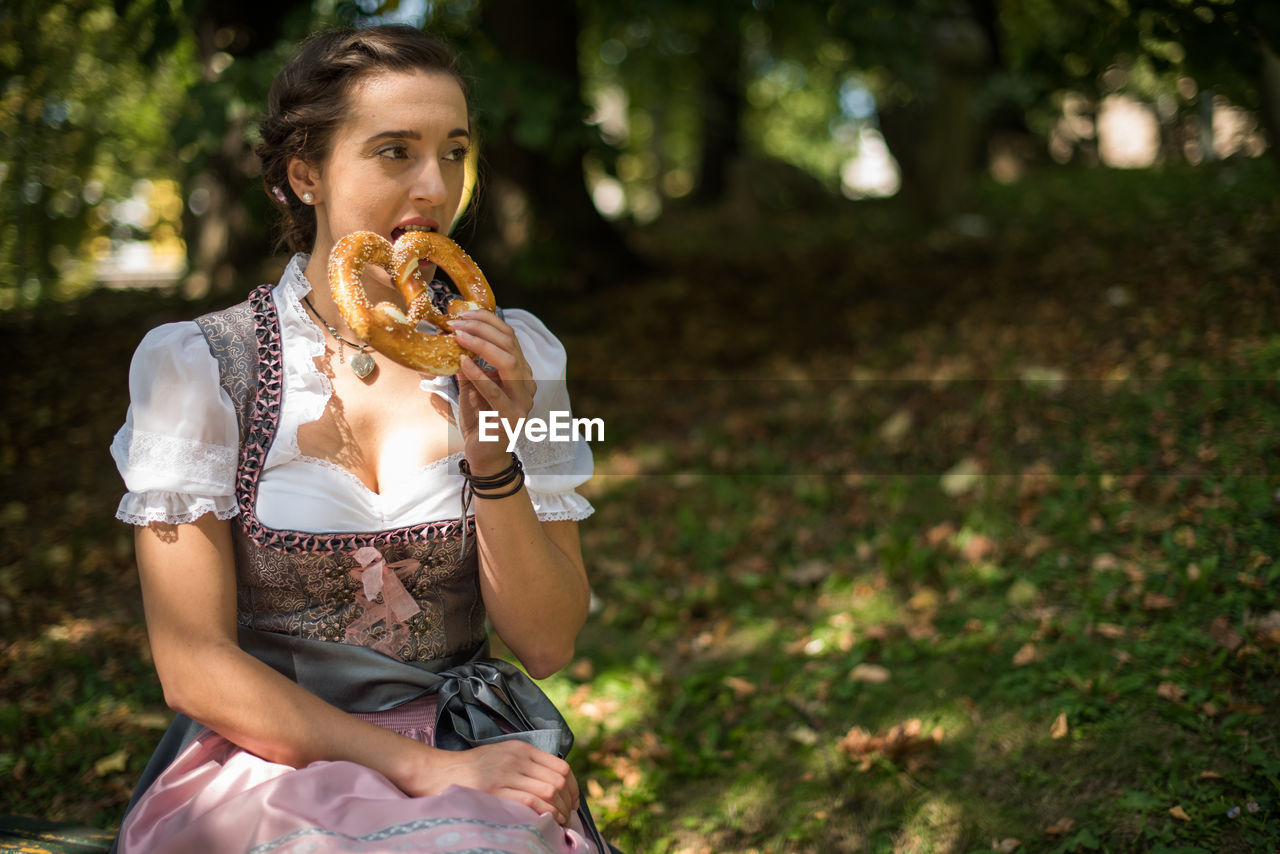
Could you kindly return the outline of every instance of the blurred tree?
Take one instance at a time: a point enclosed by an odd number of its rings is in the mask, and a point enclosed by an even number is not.
[[[80,0],[58,3],[14,0],[0,12],[0,308],[40,300],[92,282],[94,272],[82,242],[96,231],[122,239],[147,235],[158,225],[152,212],[122,208],[119,203],[133,195],[138,179],[175,176],[167,123],[189,81],[189,45],[173,42],[163,60],[152,53],[168,16],[166,0],[141,0],[117,11],[108,0]]]
[[[899,165],[904,195],[918,212],[930,218],[954,213],[961,206],[979,161],[980,131],[986,120],[978,94],[998,54],[989,19],[990,7],[960,0],[912,0],[906,4],[877,0],[864,4],[837,4],[829,15],[833,28],[852,44],[852,62],[871,71],[881,129]]]
[[[698,34],[698,54],[703,74],[701,93],[701,135],[694,202],[718,202],[725,197],[733,164],[742,152],[742,118],[744,97],[742,75],[742,12],[733,3],[712,4],[704,31]]]
[[[263,259],[272,255],[272,238],[264,223],[271,221],[265,193],[257,191],[258,164],[252,148],[256,129],[272,78],[296,43],[312,27],[313,15],[310,0],[291,0],[264,5],[253,0],[182,0],[181,13],[194,35],[200,77],[191,88],[174,128],[175,141],[184,154],[184,185],[191,201],[184,224],[192,270],[185,289],[192,295],[247,291],[260,281]]]
[[[1221,93],[1239,106],[1260,112],[1268,128],[1272,155],[1279,157],[1280,79],[1266,72],[1280,42],[1280,5],[1259,0],[1135,0],[1119,3],[1106,0],[1001,0],[999,16],[1007,49],[1004,64],[1005,79],[1018,82],[1005,91],[1017,92],[1019,103],[1032,115],[1037,130],[1043,135],[1052,116],[1060,115],[1061,105],[1053,96],[1066,90],[1082,94],[1089,109],[1111,92],[1125,91],[1149,102],[1164,101],[1174,109],[1161,111],[1162,145],[1167,158],[1181,158],[1177,116],[1185,112],[1197,112],[1202,122],[1211,117],[1214,93]],[[1178,86],[1179,81],[1194,81],[1195,86]]]
[[[1126,21],[1135,39],[1147,55],[1165,67],[1179,67],[1200,83],[1209,98],[1218,87],[1235,103],[1260,113],[1269,136],[1271,156],[1280,162],[1280,59],[1280,5],[1272,0],[1204,0],[1194,3],[1177,0],[1133,0]],[[1170,51],[1167,45],[1176,45],[1177,49]]]
[[[94,234],[143,239],[177,225],[136,217],[127,203],[139,178],[178,178],[183,184],[182,230],[193,265],[192,291],[244,288],[269,252],[267,197],[255,188],[254,125],[272,75],[300,37],[322,22],[413,18],[457,43],[477,77],[473,90],[488,188],[473,240],[499,273],[570,286],[606,281],[639,265],[617,231],[597,213],[584,174],[616,191],[610,213],[645,221],[660,213],[664,199],[721,200],[730,186],[768,181],[768,158],[783,159],[835,189],[841,166],[854,152],[861,123],[879,123],[903,172],[903,192],[921,212],[941,216],[960,207],[994,124],[1038,134],[1040,148],[1062,113],[1062,92],[1080,92],[1088,109],[1119,84],[1161,107],[1167,159],[1178,156],[1182,112],[1204,111],[1216,91],[1263,115],[1273,140],[1280,139],[1280,4],[1247,0],[777,0],[588,0],[537,7],[508,0],[434,0],[415,6],[395,0],[291,0],[269,6],[205,0],[10,0],[0,13],[0,306],[50,295],[57,281],[89,281],[84,241]],[[586,124],[588,96],[597,107],[596,124]],[[875,107],[850,107],[870,91]]]
[[[596,210],[586,185],[583,164],[587,151],[604,146],[597,131],[588,125],[577,52],[581,25],[573,2],[535,5],[515,0],[489,0],[480,5],[478,20],[466,37],[464,53],[476,74],[475,95],[481,128],[484,193],[491,197],[479,209],[477,243],[489,263],[499,265],[500,273],[544,287],[578,289],[600,286],[643,269],[645,263],[631,251],[617,230]]]

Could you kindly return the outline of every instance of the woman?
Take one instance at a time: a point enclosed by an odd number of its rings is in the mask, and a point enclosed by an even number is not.
[[[257,289],[246,304],[190,322],[160,326],[145,337],[130,368],[130,414],[111,447],[128,489],[117,516],[137,525],[136,548],[149,637],[166,701],[179,715],[151,763],[121,829],[119,848],[127,851],[432,850],[590,851],[602,848],[564,755],[573,736],[535,685],[508,664],[487,659],[485,618],[535,678],[545,677],[569,663],[590,596],[575,523],[592,510],[572,489],[590,477],[591,454],[582,442],[517,446],[479,439],[477,413],[488,409],[509,420],[568,409],[562,346],[528,312],[467,312],[455,324],[458,343],[489,365],[464,358],[457,377],[425,377],[364,347],[342,321],[327,283],[326,262],[337,239],[363,229],[393,240],[406,230],[447,230],[460,210],[471,136],[465,88],[449,50],[412,27],[327,32],[311,38],[273,84],[259,152],[266,187],[284,212],[286,239],[296,254],[278,285]],[[373,301],[392,294],[387,276],[367,275]]]

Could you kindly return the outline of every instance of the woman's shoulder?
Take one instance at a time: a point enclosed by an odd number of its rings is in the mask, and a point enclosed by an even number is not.
[[[182,361],[197,359],[208,355],[208,347],[199,325],[195,319],[163,323],[147,331],[136,348],[133,359],[134,368],[159,362]]]

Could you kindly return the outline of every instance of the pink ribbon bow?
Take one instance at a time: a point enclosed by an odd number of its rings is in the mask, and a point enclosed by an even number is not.
[[[399,658],[398,653],[408,640],[409,630],[405,622],[421,611],[420,607],[405,588],[398,573],[405,570],[416,571],[421,564],[411,559],[388,564],[380,551],[372,547],[363,547],[352,553],[359,566],[351,570],[351,575],[362,583],[362,589],[357,593],[356,603],[364,607],[364,614],[347,626],[345,637],[348,642],[369,647],[390,657]],[[374,638],[374,630],[382,623],[385,630]],[[383,601],[376,602],[380,594]]]

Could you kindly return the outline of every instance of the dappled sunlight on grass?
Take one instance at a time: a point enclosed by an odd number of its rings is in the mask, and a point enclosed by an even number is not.
[[[608,838],[624,850],[654,852],[980,851],[1016,839],[1024,850],[1257,850],[1280,830],[1275,708],[1280,698],[1280,531],[1276,507],[1280,300],[1271,235],[1280,219],[1273,189],[1230,198],[1194,183],[1164,185],[1159,176],[1120,176],[1115,186],[1079,173],[987,192],[988,237],[913,228],[882,205],[728,225],[713,218],[660,221],[637,242],[663,248],[673,266],[654,281],[576,300],[564,307],[575,413],[605,419],[609,437],[595,446],[598,474],[583,490],[597,510],[580,528],[596,603],[571,667],[543,683],[578,735],[571,758]],[[47,487],[0,514],[6,552],[0,563],[0,606],[20,618],[6,637],[0,768],[24,782],[0,808],[105,823],[114,822],[164,711],[146,655],[127,540],[109,521],[119,488],[108,470],[103,450],[123,411],[121,400],[126,351],[114,376],[88,371],[96,392],[44,401],[57,369],[14,380],[10,399],[43,420],[10,424],[10,441],[54,461]],[[789,277],[824,283],[821,310],[796,313],[791,282],[772,275],[783,247]],[[32,529],[61,549],[25,551]],[[43,338],[15,330],[16,341],[36,353]],[[58,422],[78,425],[70,439],[49,433]],[[53,337],[47,344],[78,354],[74,340]],[[139,332],[157,318],[138,312]]]

